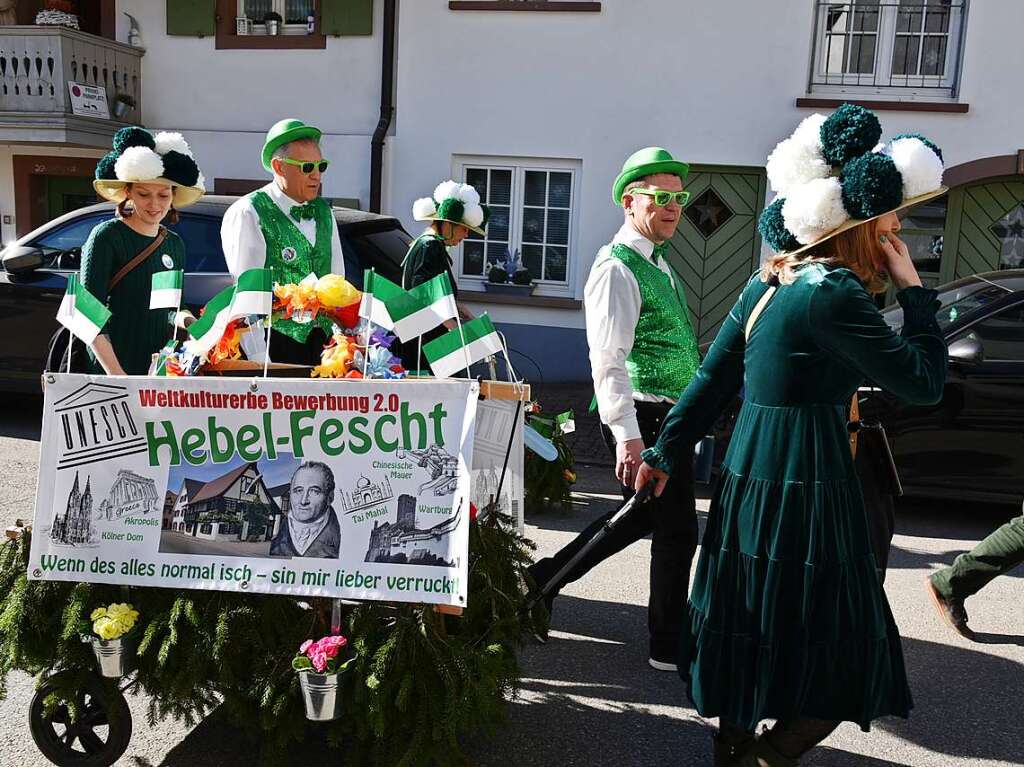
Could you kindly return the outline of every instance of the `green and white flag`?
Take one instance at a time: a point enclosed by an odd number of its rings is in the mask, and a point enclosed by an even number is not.
[[[377,274],[372,270],[365,270],[364,275],[363,293],[359,309],[359,316],[387,330],[393,330],[394,324],[386,306],[386,302],[400,296],[405,295],[405,291],[398,285],[384,277]]]
[[[575,431],[575,425],[574,412],[570,410],[562,413],[556,416],[556,424],[564,435]]]
[[[423,345],[423,351],[436,377],[444,378],[485,358],[503,351],[503,347],[497,331],[488,315],[484,314],[458,328],[450,330],[444,335]]]
[[[456,318],[458,313],[452,285],[446,273],[442,273],[430,280],[386,302],[387,311],[394,325],[393,332],[404,342],[430,331],[446,320]]]
[[[239,275],[230,309],[230,320],[240,316],[253,315],[270,315],[273,299],[273,281],[271,269],[255,268],[246,271]]]
[[[150,309],[161,309],[165,308],[178,309],[181,303],[183,280],[183,270],[168,270],[167,271],[155,272],[152,277],[151,290]]]
[[[67,286],[65,295],[58,310],[57,320],[74,335],[90,346],[111,315],[109,309],[97,299],[81,284],[76,275],[72,274],[67,279]]]
[[[205,354],[219,342],[231,318],[230,313],[232,301],[235,293],[235,286],[228,286],[214,296],[206,305],[199,318],[188,327],[188,333],[194,340],[187,342],[189,350],[199,354]]]

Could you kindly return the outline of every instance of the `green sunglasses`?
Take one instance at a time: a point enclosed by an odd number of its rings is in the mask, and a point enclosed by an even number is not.
[[[301,172],[308,175],[316,168],[321,174],[327,171],[330,164],[328,160],[322,160],[318,162],[305,161],[301,161],[290,158],[280,158],[284,163],[295,166],[300,168]]]
[[[690,198],[690,191],[678,191],[676,192],[658,189],[643,189],[637,188],[628,191],[627,194],[639,194],[652,197],[655,205],[662,207],[668,204],[670,200],[674,199],[676,203],[682,207],[686,205]]]

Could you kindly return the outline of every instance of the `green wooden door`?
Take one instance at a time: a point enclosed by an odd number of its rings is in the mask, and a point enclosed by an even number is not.
[[[47,196],[47,211],[49,220],[71,211],[100,201],[92,185],[92,177],[50,176],[46,178]]]
[[[940,278],[945,282],[977,273],[1024,266],[1024,181],[1019,177],[1005,177],[972,183],[950,190]]]
[[[684,282],[693,325],[699,342],[711,341],[745,284],[759,264],[761,243],[757,228],[757,218],[764,205],[766,185],[764,169],[730,166],[697,166],[692,167],[685,187],[691,192],[690,202],[684,212],[676,234],[670,243],[669,260]]]

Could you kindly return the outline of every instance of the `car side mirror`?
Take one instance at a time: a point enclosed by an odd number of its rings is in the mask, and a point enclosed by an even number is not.
[[[975,337],[971,336],[967,336],[956,341],[949,346],[948,351],[950,362],[966,367],[974,367],[984,363],[984,350],[980,341]]]
[[[4,270],[11,274],[25,273],[43,267],[45,259],[43,251],[37,247],[22,245],[8,247],[3,253],[2,260]]]

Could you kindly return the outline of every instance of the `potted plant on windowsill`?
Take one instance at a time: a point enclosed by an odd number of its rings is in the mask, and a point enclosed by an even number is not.
[[[136,100],[130,94],[119,92],[115,95],[113,109],[114,117],[119,120],[123,120],[128,114],[136,108],[137,104]]]
[[[263,21],[267,35],[278,35],[283,21],[281,15],[276,12],[272,11],[264,16]]]
[[[496,263],[489,263],[488,268],[487,279],[484,283],[485,291],[498,294],[528,296],[533,293],[535,286],[528,269],[523,266],[519,251],[512,251],[507,248],[505,259]]]

